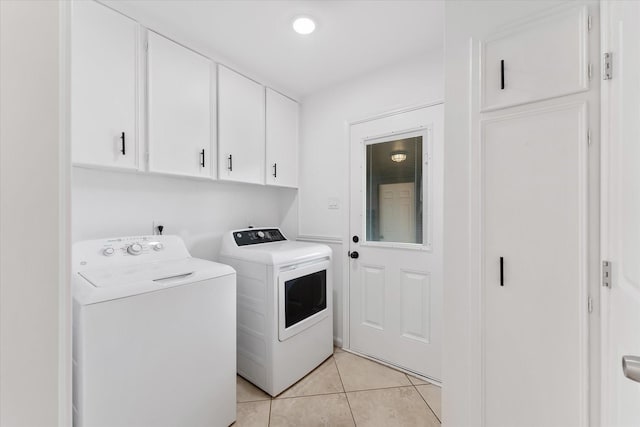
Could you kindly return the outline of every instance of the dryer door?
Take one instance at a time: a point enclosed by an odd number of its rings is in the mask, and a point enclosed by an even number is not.
[[[278,304],[279,340],[283,341],[297,334],[328,317],[331,311],[331,295],[329,261],[322,261],[303,266],[294,266],[281,270],[278,275]]]

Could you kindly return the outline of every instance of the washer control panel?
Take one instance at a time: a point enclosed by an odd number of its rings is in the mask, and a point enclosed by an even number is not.
[[[164,250],[165,247],[163,243],[158,241],[150,236],[141,236],[143,237],[120,238],[106,240],[103,245],[102,254],[107,257],[111,257],[115,255],[132,256],[137,256],[144,255]]]
[[[153,262],[186,258],[190,255],[182,239],[178,236],[166,235],[148,235],[146,236],[137,236],[113,238],[83,241],[74,243],[73,248],[73,262],[75,270],[84,270],[92,268],[96,268],[138,264],[142,262]]]
[[[249,245],[274,242],[287,240],[278,228],[269,228],[267,229],[254,229],[240,230],[232,232],[235,242],[237,246],[245,246]]]

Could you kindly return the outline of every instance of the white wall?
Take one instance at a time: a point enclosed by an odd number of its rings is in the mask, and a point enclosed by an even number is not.
[[[153,221],[162,221],[165,227],[164,234],[176,234],[182,237],[193,256],[213,260],[217,258],[222,234],[232,229],[250,226],[282,226],[287,237],[294,239],[297,233],[297,190],[235,183],[219,182],[155,175],[94,170],[74,167],[72,178],[72,241],[118,236],[151,234]]]
[[[405,107],[442,100],[444,96],[443,51],[433,51],[381,69],[302,99],[301,119],[299,231],[302,238],[326,240],[334,250],[334,337],[339,345],[343,336],[342,314],[343,264],[346,254],[342,244],[334,240],[347,240],[345,232],[347,226],[349,153],[347,133],[348,123]],[[329,199],[338,199],[340,209],[328,209]]]
[[[65,276],[67,263],[66,220],[66,203],[61,201],[67,194],[64,163],[65,145],[59,135],[59,121],[64,112],[59,103],[60,53],[59,1],[8,1],[2,0],[0,7],[0,235],[0,426],[46,426],[65,425],[70,408],[59,409],[59,400],[69,396],[66,344],[58,345],[68,330],[68,306],[64,296],[68,294],[68,281]]]

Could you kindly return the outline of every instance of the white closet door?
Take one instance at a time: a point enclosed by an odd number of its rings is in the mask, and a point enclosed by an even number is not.
[[[77,1],[73,3],[72,30],[72,58],[71,65],[72,93],[71,106],[72,114],[71,133],[73,162],[77,164],[92,165],[131,169],[135,169],[138,164],[136,117],[137,105],[136,77],[137,69],[137,43],[138,27],[137,23],[115,11],[93,1]]]
[[[218,70],[219,94],[218,102],[219,150],[219,179],[225,180],[264,184],[265,172],[265,90],[263,86],[223,66],[219,66]]]
[[[148,121],[149,167],[151,171],[191,176],[214,177],[214,160],[212,138],[212,90],[211,85],[213,66],[210,60],[155,33],[148,32]]]
[[[587,7],[583,5],[571,5],[565,10],[554,9],[547,15],[516,26],[511,30],[501,32],[482,42],[481,83],[481,106],[483,110],[494,109],[556,97],[587,90],[589,89],[588,42],[588,14]]]
[[[493,427],[573,426],[586,425],[587,391],[587,345],[586,204],[586,104],[580,103],[534,110],[482,122],[484,274],[482,287],[484,330],[483,346],[485,425]]]
[[[266,92],[266,184],[271,185],[289,187],[297,187],[298,175],[298,103],[268,88]]]

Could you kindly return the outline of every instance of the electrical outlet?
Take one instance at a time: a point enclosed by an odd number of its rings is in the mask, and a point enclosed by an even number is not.
[[[153,220],[152,223],[152,235],[158,235],[160,234],[157,227],[160,225],[163,226],[165,226],[165,222],[161,220]]]

